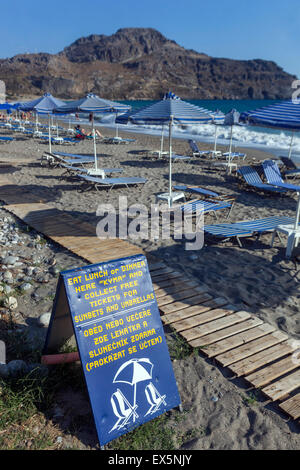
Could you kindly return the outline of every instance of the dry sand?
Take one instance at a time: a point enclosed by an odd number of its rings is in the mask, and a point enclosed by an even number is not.
[[[300,302],[298,262],[285,260],[285,247],[277,240],[274,247],[270,248],[271,234],[265,234],[259,240],[245,239],[241,249],[234,240],[225,243],[205,241],[205,246],[200,251],[186,251],[183,241],[165,240],[138,240],[134,241],[146,251],[204,282],[216,293],[227,298],[229,302],[247,310],[296,339],[300,340],[300,328],[299,311]],[[188,440],[183,448],[198,449],[298,449],[300,443],[299,426],[287,420],[276,408],[266,404],[258,394],[253,404],[246,400],[245,383],[231,380],[227,372],[199,356],[192,356],[174,362],[174,370],[184,407],[188,412],[188,418],[182,425],[187,432],[197,428],[202,436]],[[79,184],[73,180],[58,178],[64,171],[58,168],[41,167],[39,160],[44,151],[48,151],[48,144],[13,133],[14,142],[0,146],[0,173],[9,173],[9,178],[19,185],[23,185],[54,206],[91,223],[95,226],[99,220],[95,213],[99,203],[108,202],[118,208],[118,197],[127,195],[129,205],[138,202],[149,205],[155,202],[155,194],[168,191],[168,162],[154,160],[144,157],[142,150],[160,149],[160,137],[128,133],[121,131],[122,136],[137,139],[133,144],[125,145],[96,144],[100,167],[107,168],[123,168],[123,176],[139,176],[147,178],[147,182],[142,188],[116,189],[99,191],[79,192]],[[240,188],[235,174],[227,175],[224,170],[212,168],[206,159],[193,158],[189,161],[173,163],[173,184],[198,185],[228,195],[235,195],[236,202],[228,220],[226,210],[218,214],[219,221],[237,221],[274,215],[295,215],[296,196],[262,195]],[[52,146],[57,151],[93,155],[92,141],[85,141],[74,145]],[[187,140],[174,140],[173,148],[175,153],[184,155],[191,154]],[[247,150],[247,162],[254,163],[272,155],[255,150]],[[114,136],[114,130],[100,129],[105,136]],[[215,216],[205,216],[205,223],[215,223]],[[201,149],[212,148],[210,144],[202,144]],[[0,135],[13,135],[1,130]]]

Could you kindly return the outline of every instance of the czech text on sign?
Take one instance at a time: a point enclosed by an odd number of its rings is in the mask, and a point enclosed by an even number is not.
[[[146,258],[142,254],[131,257],[88,266],[80,269],[61,272],[53,310],[46,340],[45,350],[58,349],[74,332],[88,390],[100,444],[103,445],[142,424],[181,404],[175,380]]]

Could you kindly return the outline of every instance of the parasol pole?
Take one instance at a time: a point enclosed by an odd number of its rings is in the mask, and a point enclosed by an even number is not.
[[[170,116],[169,127],[169,207],[172,207],[172,129],[173,119],[173,115]]]
[[[162,126],[161,142],[160,158],[162,158],[163,150],[164,134],[164,123]]]
[[[48,130],[49,146],[49,153],[51,153],[51,137],[50,122],[50,114],[48,114]]]
[[[116,123],[116,138],[118,138],[118,123]],[[118,113],[117,111],[115,121],[117,119]]]
[[[294,131],[292,131],[292,133],[291,138],[289,151],[288,158],[291,159],[292,153],[292,149],[294,137]]]
[[[215,134],[214,149],[214,154],[216,153],[217,143],[217,126],[215,123]]]

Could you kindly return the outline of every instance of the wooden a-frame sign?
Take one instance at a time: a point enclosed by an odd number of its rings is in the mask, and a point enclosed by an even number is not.
[[[180,400],[149,271],[145,255],[136,255],[131,257],[114,260],[60,273],[53,309],[47,333],[43,355],[43,363],[57,363],[57,357],[63,357],[64,362],[72,361],[77,359],[81,361],[99,440],[101,446],[142,424],[173,408],[180,406]],[[77,345],[78,352],[57,356],[59,349],[66,343]]]

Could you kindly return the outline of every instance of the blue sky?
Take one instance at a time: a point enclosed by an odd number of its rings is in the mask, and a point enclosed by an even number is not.
[[[94,34],[111,35],[120,28],[129,27],[151,27],[157,29],[168,38],[187,48],[206,53],[212,56],[239,59],[247,59],[260,58],[275,61],[288,72],[297,75],[300,79],[300,0],[215,0],[211,1],[203,0],[148,0],[52,0],[47,2],[42,0],[11,0],[8,2],[0,1],[1,34],[0,43],[0,58],[10,57],[18,53],[31,52],[44,52],[55,53],[60,51],[79,37]]]

